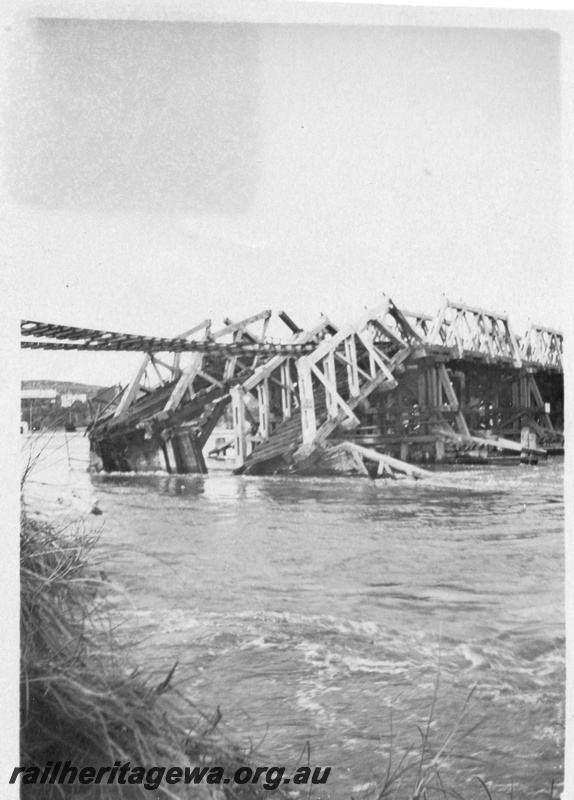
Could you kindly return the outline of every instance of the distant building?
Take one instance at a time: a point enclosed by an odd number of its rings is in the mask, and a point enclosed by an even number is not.
[[[32,401],[36,400],[41,401],[49,401],[55,403],[59,393],[55,390],[49,389],[23,389],[21,392],[21,401]]]
[[[58,392],[54,389],[42,389],[32,388],[32,389],[21,389],[21,422],[26,424],[26,428],[24,431],[21,425],[21,432],[33,431],[41,428],[44,421],[52,418],[53,414],[58,412],[59,406],[59,397]]]
[[[93,410],[90,402],[100,394],[111,390],[105,390],[101,387],[69,382],[49,381],[24,381],[21,388],[21,419],[23,432],[50,429],[64,428],[68,430],[75,430],[77,426],[86,426],[93,420]]]

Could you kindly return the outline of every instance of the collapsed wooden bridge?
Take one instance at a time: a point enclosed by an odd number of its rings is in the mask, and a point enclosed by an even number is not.
[[[97,469],[126,471],[161,470],[177,473],[207,472],[204,453],[210,436],[230,405],[232,421],[228,440],[218,449],[234,448],[236,471],[248,474],[295,472],[303,474],[424,475],[419,465],[434,462],[471,462],[508,455],[528,460],[563,450],[563,399],[562,336],[558,331],[533,325],[521,338],[516,336],[507,317],[447,300],[436,315],[405,312],[384,295],[378,306],[364,313],[353,323],[340,328],[324,316],[312,330],[302,330],[283,312],[275,318],[269,310],[236,323],[226,318],[222,328],[213,332],[209,319],[170,340],[27,321],[22,323],[23,346],[70,350],[136,350],[145,354],[136,375],[100,412],[89,430],[93,466]],[[270,323],[283,325],[284,336],[273,340],[268,334]]]

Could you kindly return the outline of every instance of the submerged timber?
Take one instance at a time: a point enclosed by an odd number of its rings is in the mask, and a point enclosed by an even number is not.
[[[54,349],[137,350],[146,353],[135,376],[98,414],[89,431],[93,469],[111,471],[164,470],[171,473],[207,473],[205,452],[211,435],[230,406],[232,421],[228,438],[211,453],[234,449],[238,474],[354,474],[378,477],[405,475],[424,477],[427,463],[484,463],[485,459],[513,457],[530,463],[553,452],[563,452],[563,400],[562,335],[556,330],[533,325],[520,339],[514,334],[508,317],[446,300],[437,315],[415,314],[401,310],[386,296],[379,305],[341,329],[324,316],[314,329],[303,331],[283,312],[276,319],[289,331],[288,341],[269,338],[270,310],[236,323],[225,319],[225,327],[213,333],[209,319],[173,339],[159,339],[30,322],[22,323],[22,334],[42,341],[24,341],[22,346]]]

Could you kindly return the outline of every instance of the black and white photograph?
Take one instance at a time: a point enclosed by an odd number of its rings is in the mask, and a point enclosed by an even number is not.
[[[15,522],[6,551],[7,684],[0,795],[16,800],[479,800],[567,800],[574,788],[566,760],[570,736],[566,698],[567,540],[565,533],[565,336],[572,285],[566,269],[572,208],[573,18],[569,11],[288,1],[38,0],[4,13],[1,35],[4,112],[1,218],[7,320],[14,320],[14,358],[5,380],[16,389],[4,422],[16,452],[8,487]]]

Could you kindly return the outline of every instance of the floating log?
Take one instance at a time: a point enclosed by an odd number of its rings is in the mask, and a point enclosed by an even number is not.
[[[340,449],[355,453],[361,458],[370,461],[376,462],[380,467],[381,472],[398,472],[414,478],[424,478],[430,475],[428,471],[415,466],[406,462],[364,447],[351,442],[344,442],[337,446]]]
[[[523,446],[523,444],[515,441],[494,435],[486,437],[480,437],[473,435],[466,436],[446,431],[442,434],[446,437],[454,439],[458,444],[477,445],[488,448],[492,448],[500,451],[507,450],[521,453],[525,450],[539,456],[547,456],[547,450],[537,447]]]

